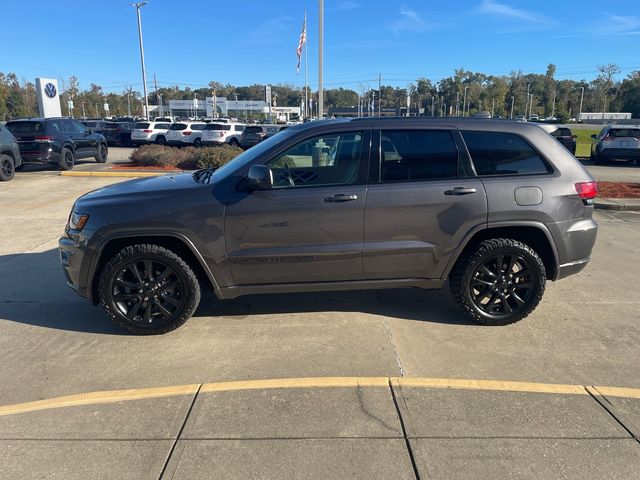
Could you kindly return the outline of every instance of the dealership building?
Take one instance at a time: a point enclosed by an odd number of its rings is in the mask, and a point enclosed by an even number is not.
[[[182,117],[214,117],[218,116],[247,117],[265,115],[269,115],[269,105],[266,101],[242,100],[229,100],[225,97],[207,97],[203,100],[201,99],[185,100],[169,100],[168,110],[165,114]],[[272,115],[277,117],[278,120],[285,121],[299,118],[301,113],[300,107],[278,107],[271,107]]]

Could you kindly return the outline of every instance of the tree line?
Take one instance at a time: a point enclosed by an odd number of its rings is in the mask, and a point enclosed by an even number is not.
[[[536,114],[542,117],[554,116],[562,121],[577,116],[582,102],[582,112],[620,111],[631,112],[634,117],[640,117],[640,71],[634,71],[622,80],[616,80],[621,68],[614,64],[598,66],[598,76],[592,80],[555,79],[556,65],[549,64],[545,74],[527,73],[515,70],[505,77],[458,69],[450,76],[434,82],[424,77],[417,79],[405,88],[382,85],[379,90],[364,84],[355,89],[341,87],[324,90],[325,110],[362,105],[365,112],[370,108],[399,109],[406,106],[409,99],[412,110],[420,109],[427,115],[439,116],[471,114],[481,110],[505,117],[516,115]],[[142,94],[130,87],[118,93],[105,91],[100,85],[92,83],[86,88],[81,88],[77,77],[72,76],[67,80],[59,81],[63,114],[78,117],[92,117],[138,115],[142,112]],[[264,85],[235,86],[212,81],[206,87],[196,88],[175,86],[150,89],[149,104],[168,104],[169,100],[203,99],[214,95],[232,100],[259,100],[264,98]],[[38,115],[35,84],[24,79],[19,80],[16,73],[0,73],[0,121]],[[271,86],[276,101],[279,106],[297,106],[302,104],[304,96],[302,89],[292,85],[283,84]],[[310,93],[313,103],[317,103],[317,91]],[[73,101],[73,113],[68,108],[68,100]],[[104,103],[109,104],[109,111],[105,111]]]

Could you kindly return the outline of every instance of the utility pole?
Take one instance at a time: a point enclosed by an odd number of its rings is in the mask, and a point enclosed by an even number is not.
[[[431,117],[434,117],[435,115],[435,110],[434,97],[432,94],[431,99]]]
[[[495,108],[495,98],[493,98],[492,103],[492,107],[491,114],[492,118],[494,116]]]
[[[139,2],[130,4],[136,8],[139,39],[139,43],[141,59],[141,66],[143,83],[144,101],[144,106],[145,112],[144,117],[148,119],[149,113],[149,109],[147,92],[146,75],[145,65],[144,58],[144,53],[142,31],[141,21],[140,8],[147,4],[147,2]]]
[[[553,94],[553,99],[552,108],[551,117],[553,118],[555,115],[555,109],[556,95],[556,91],[554,91]]]
[[[319,31],[318,35],[319,43],[318,72],[319,72],[318,93],[318,119],[322,121],[324,113],[323,76],[323,46],[324,24],[324,0],[319,0]]]
[[[459,91],[456,91],[456,97],[455,112],[455,116],[458,117],[459,115]]]
[[[161,100],[159,100],[158,90],[157,85],[156,76],[155,72],[153,76],[154,83],[154,87],[156,98],[156,102],[158,103],[157,107],[159,107],[160,112],[160,116],[163,116],[162,105]]]
[[[527,95],[526,99],[524,115],[525,115],[525,119],[528,119],[527,112],[528,106],[529,108],[530,92],[530,84],[528,81],[527,86]]]
[[[85,105],[84,99],[82,102],[82,106],[83,118],[86,118]]]
[[[510,114],[510,118],[513,119],[514,108],[514,104],[515,96],[511,96],[511,105]]]
[[[131,108],[130,97],[132,89],[131,85],[130,85],[127,91],[127,97],[128,113],[129,118],[131,115]]]
[[[585,86],[581,87],[581,93],[580,106],[579,111],[578,122],[581,122],[581,117],[583,104],[584,92],[584,87]]]
[[[378,92],[378,115],[380,118],[381,114],[381,77],[382,79],[381,73],[379,73]]]
[[[532,93],[530,97],[529,108],[529,115],[527,119],[527,120],[531,117],[532,113],[532,107],[534,95]]]
[[[467,99],[467,94],[468,86],[466,86],[464,87],[463,104],[463,109],[462,114],[463,118],[465,116],[465,112]]]
[[[373,116],[375,113],[375,100],[376,92],[374,91],[371,92],[372,98],[372,99],[370,107],[370,115],[368,116]]]

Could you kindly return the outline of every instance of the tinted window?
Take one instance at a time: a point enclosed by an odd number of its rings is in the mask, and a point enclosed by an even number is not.
[[[83,124],[80,122],[73,120],[71,120],[71,122],[75,128],[77,132],[82,133],[86,133],[87,131],[87,127]]]
[[[461,132],[475,166],[478,175],[536,174],[551,172],[549,168],[528,143],[515,134],[491,132]]]
[[[182,123],[174,123],[168,128],[171,130],[175,130],[179,131],[184,130],[187,128],[187,125]]]
[[[245,128],[245,133],[259,133],[263,132],[263,127],[249,126]]]
[[[94,128],[98,126],[98,122],[83,122],[86,126],[90,128]]]
[[[631,137],[640,138],[640,129],[612,129],[608,131],[607,137]]]
[[[244,131],[245,127],[244,125],[235,125],[235,130],[239,132],[240,132]]]
[[[554,131],[554,136],[559,137],[568,137],[572,136],[572,132],[567,128],[559,128],[555,133]]]
[[[231,126],[227,124],[210,124],[206,125],[205,130],[230,130]]]
[[[357,181],[362,145],[362,137],[361,132],[318,136],[298,143],[267,163],[273,172],[274,186],[279,187],[292,187],[318,185],[353,184]]]
[[[146,122],[138,122],[140,123],[136,123],[134,127],[136,129],[148,129],[150,125],[150,123]]]
[[[152,128],[159,129],[169,129],[170,125],[169,123],[158,123]]]
[[[66,131],[62,121],[60,120],[52,120],[47,122],[47,132],[51,134],[58,134]]]
[[[22,121],[18,121],[14,122],[8,122],[5,127],[10,130],[14,134],[43,133],[44,129],[42,122]]]
[[[75,126],[73,122],[69,120],[64,119],[57,121],[61,123],[63,131],[69,133],[78,133],[78,131]],[[54,121],[51,122],[52,128],[54,123],[57,123]]]
[[[192,124],[190,128],[192,129],[190,130],[200,131],[205,129],[206,125],[207,124]]]
[[[381,181],[395,181],[418,180],[457,177],[460,168],[458,151],[450,132],[446,131],[383,131],[381,141],[381,158],[380,177]]]

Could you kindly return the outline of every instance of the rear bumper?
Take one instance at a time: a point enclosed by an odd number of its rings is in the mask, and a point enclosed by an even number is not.
[[[39,163],[57,163],[60,157],[59,153],[55,152],[52,146],[47,144],[43,144],[38,150],[20,150],[20,156],[22,159],[22,163],[36,162]]]
[[[556,273],[553,279],[557,280],[579,272],[584,268],[590,259],[592,250],[597,236],[598,225],[591,217],[586,219],[566,221],[548,225],[554,239],[558,252],[558,265]]]
[[[598,154],[599,157],[604,160],[619,160],[630,161],[640,159],[640,149],[634,149],[612,148],[607,148],[599,151]]]

